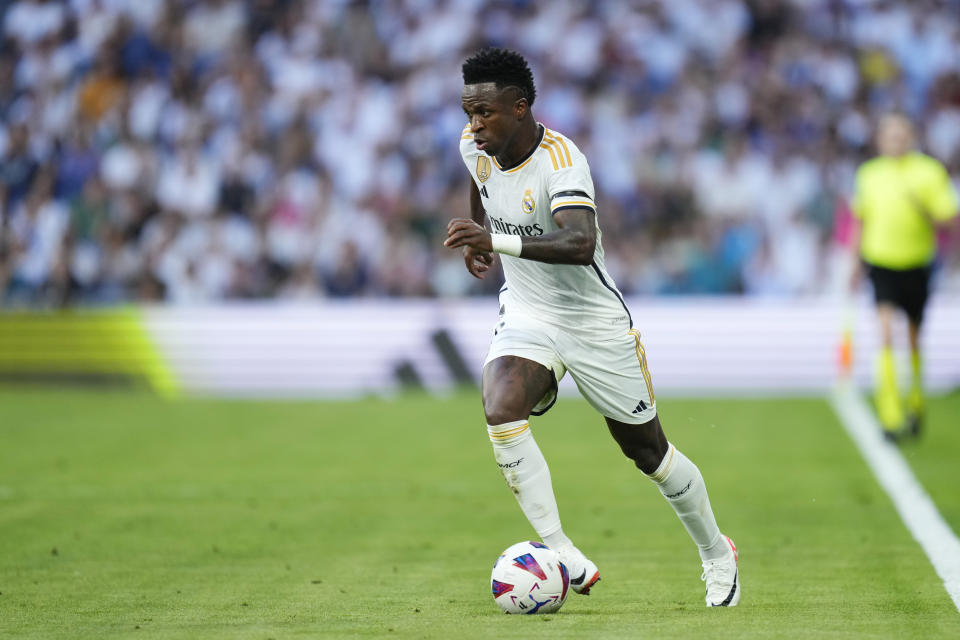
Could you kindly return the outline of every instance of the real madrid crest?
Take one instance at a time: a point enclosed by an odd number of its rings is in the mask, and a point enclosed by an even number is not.
[[[532,195],[532,191],[526,188],[522,202],[522,209],[524,213],[528,214],[532,214],[535,208],[535,202]]]
[[[491,175],[491,163],[489,157],[482,155],[477,158],[476,172],[477,178],[481,184],[486,181]]]

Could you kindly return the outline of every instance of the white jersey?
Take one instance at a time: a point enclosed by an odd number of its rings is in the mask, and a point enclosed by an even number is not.
[[[552,216],[564,209],[581,208],[596,211],[593,182],[586,158],[570,139],[539,124],[540,140],[530,155],[511,168],[503,170],[494,158],[477,149],[469,124],[462,131],[460,146],[461,155],[481,195],[481,199],[493,232],[523,236],[540,236],[560,229]],[[509,303],[517,305],[540,320],[573,330],[593,327],[607,329],[618,326],[626,330],[632,327],[632,320],[621,295],[605,268],[599,223],[597,219],[595,251],[591,265],[550,264],[501,254]]]

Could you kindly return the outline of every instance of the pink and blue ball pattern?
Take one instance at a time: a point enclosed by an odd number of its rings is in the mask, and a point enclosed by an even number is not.
[[[535,575],[542,580],[547,580],[547,575],[534,557],[530,554],[524,554],[514,559],[514,566],[521,568]]]
[[[514,585],[508,583],[504,583],[496,580],[492,580],[492,590],[494,598],[496,598],[514,589]]]

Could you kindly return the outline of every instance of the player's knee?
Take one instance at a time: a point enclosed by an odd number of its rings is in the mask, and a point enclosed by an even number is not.
[[[484,410],[487,424],[492,425],[498,425],[521,420],[527,419],[529,415],[524,415],[519,411],[509,409],[505,407],[494,407],[488,408],[485,405]]]
[[[656,416],[649,422],[641,425],[631,425],[607,419],[608,426],[612,435],[617,442],[625,456],[632,461],[643,472],[648,475],[656,471],[668,449],[669,445],[660,425],[659,420]]]
[[[621,446],[622,450],[626,457],[633,461],[636,467],[644,473],[649,475],[655,472],[659,466],[663,458],[663,454],[655,448],[647,446]]]
[[[508,390],[485,390],[483,394],[483,406],[487,424],[492,425],[504,424],[518,420],[526,420],[529,416],[529,410],[526,410],[523,399],[519,394],[512,393]]]

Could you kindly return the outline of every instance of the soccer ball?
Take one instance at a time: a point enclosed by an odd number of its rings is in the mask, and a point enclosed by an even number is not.
[[[559,610],[566,599],[569,585],[569,572],[561,562],[557,553],[542,543],[534,541],[523,541],[508,547],[495,562],[491,577],[491,584],[494,600],[505,613],[512,614],[552,613]]]

